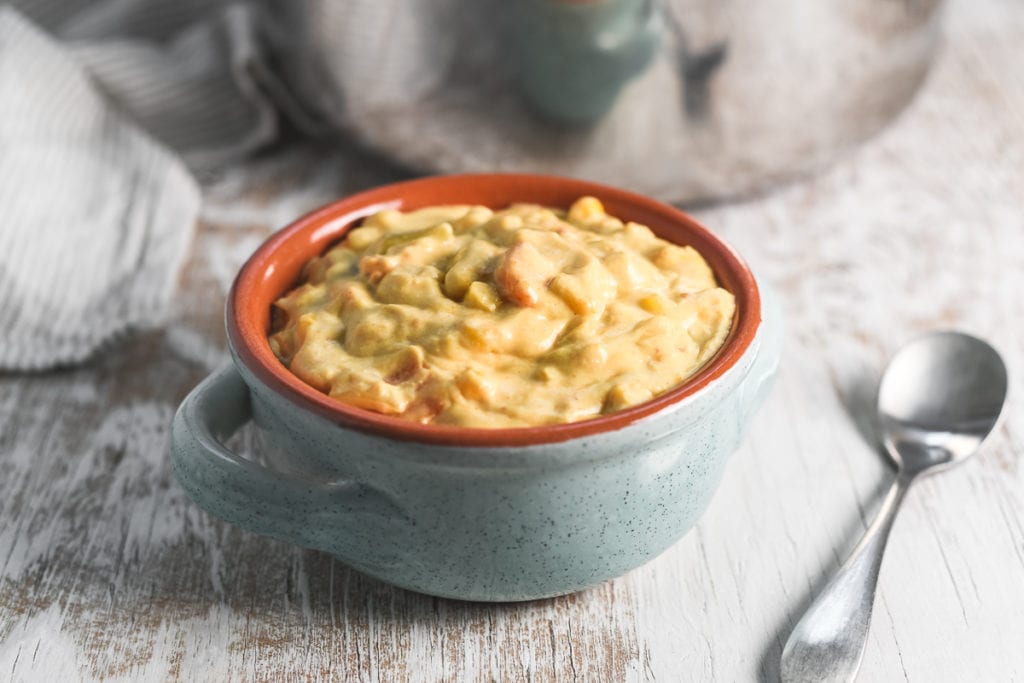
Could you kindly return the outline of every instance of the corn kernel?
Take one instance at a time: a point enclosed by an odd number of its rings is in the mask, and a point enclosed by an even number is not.
[[[665,315],[669,310],[670,303],[663,297],[657,294],[650,294],[642,298],[637,302],[640,308],[649,313],[656,315]]]
[[[382,232],[379,228],[370,226],[364,226],[349,231],[346,238],[346,246],[355,251],[360,251],[368,247],[381,237]]]
[[[597,219],[603,217],[605,213],[603,204],[596,197],[586,196],[578,199],[572,204],[568,212],[568,217],[571,222],[578,223],[586,223]]]
[[[474,281],[469,286],[463,301],[464,305],[490,312],[497,310],[501,303],[501,299],[497,292],[489,285],[483,282],[478,281]]]
[[[494,391],[494,387],[477,371],[470,369],[459,376],[455,382],[461,394],[468,399],[475,401],[487,402],[492,398]]]

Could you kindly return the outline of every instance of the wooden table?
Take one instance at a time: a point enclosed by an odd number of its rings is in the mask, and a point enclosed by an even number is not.
[[[1024,90],[1023,11],[1008,0],[952,4],[947,44],[921,97],[889,131],[823,175],[744,203],[699,210],[699,217],[734,243],[784,298],[789,325],[781,379],[697,528],[660,558],[616,581],[564,598],[512,605],[467,604],[408,593],[363,577],[327,556],[241,532],[205,514],[188,500],[171,475],[167,450],[168,426],[176,404],[199,379],[226,359],[221,322],[224,295],[237,268],[264,236],[304,210],[343,193],[398,177],[400,173],[356,150],[330,153],[291,145],[209,183],[208,202],[180,288],[175,316],[166,329],[125,338],[79,369],[0,378],[0,680],[281,680],[305,677],[360,680],[775,680],[781,645],[809,599],[860,536],[892,475],[875,446],[870,426],[873,386],[886,359],[902,342],[925,329],[957,327],[992,339],[1011,364],[1013,396],[1024,396]],[[1018,462],[1024,435],[1018,402],[979,458],[912,491],[891,539],[861,680],[996,681],[1024,679],[1024,475]]]

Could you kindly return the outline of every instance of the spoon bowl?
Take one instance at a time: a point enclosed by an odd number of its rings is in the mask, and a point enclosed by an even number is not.
[[[886,451],[900,470],[911,477],[946,467],[973,455],[996,424],[1006,397],[1008,382],[1006,368],[999,354],[986,342],[963,333],[947,331],[928,334],[908,343],[890,361],[880,385],[878,397],[878,417]]]

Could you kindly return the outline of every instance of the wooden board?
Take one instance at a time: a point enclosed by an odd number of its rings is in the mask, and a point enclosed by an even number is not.
[[[904,341],[925,329],[957,327],[992,339],[1011,365],[1013,405],[983,455],[957,470],[923,482],[909,496],[886,557],[862,681],[1024,681],[1024,476],[1018,461],[1024,441],[1020,396],[1024,395],[1024,65],[1024,8],[1010,0],[959,1],[949,7],[947,45],[920,98],[892,128],[833,170],[759,199],[698,211],[702,219],[733,242],[783,297],[789,325],[782,377],[698,527],[663,556],[629,575],[577,595],[519,605],[482,605],[436,599],[401,591],[361,576],[328,557],[238,531],[203,513],[186,498],[170,474],[166,436],[174,407],[197,381],[226,358],[221,322],[224,294],[237,267],[271,229],[333,196],[399,177],[389,166],[352,149],[334,153],[292,144],[209,183],[207,207],[167,330],[138,334],[112,345],[88,365],[55,373],[0,377],[0,680],[282,680],[307,677],[344,680],[775,680],[781,646],[804,605],[861,534],[892,475],[872,442],[870,420],[873,385],[887,357]]]

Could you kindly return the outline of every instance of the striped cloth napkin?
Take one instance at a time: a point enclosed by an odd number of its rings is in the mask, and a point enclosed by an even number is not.
[[[262,63],[254,42],[253,20],[247,5],[202,0],[17,0],[0,8],[0,370],[35,370],[83,361],[125,330],[157,326],[164,318],[200,210],[200,189],[190,172],[224,163],[276,136],[277,120],[274,108],[256,82]]]

